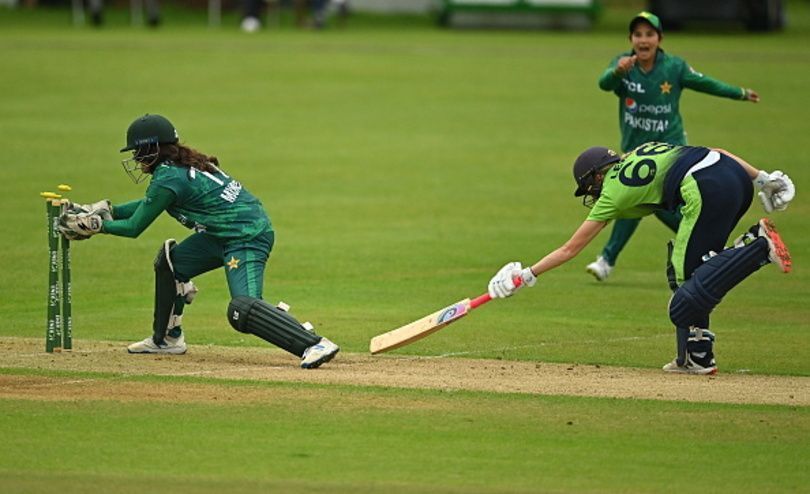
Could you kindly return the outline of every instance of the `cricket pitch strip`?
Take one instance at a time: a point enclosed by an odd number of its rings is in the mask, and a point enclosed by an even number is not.
[[[221,394],[201,392],[200,388],[212,387],[211,379],[265,382],[292,382],[400,388],[478,391],[484,392],[723,403],[810,406],[810,377],[736,374],[720,372],[717,376],[670,375],[659,370],[588,365],[441,357],[425,357],[394,355],[372,356],[366,354],[341,352],[334,361],[316,370],[300,370],[297,358],[273,348],[190,345],[187,355],[131,355],[126,353],[126,342],[77,340],[72,352],[50,354],[43,352],[41,338],[0,337],[0,369],[15,369],[11,372],[0,373],[0,399],[86,400],[150,400],[203,401],[221,399]],[[60,371],[119,375],[123,378],[139,376],[195,377],[206,378],[203,383],[165,381],[174,389],[162,398],[157,386],[146,384],[133,386],[132,381],[46,375],[41,372]],[[234,400],[261,400],[260,396],[240,393],[234,393]],[[186,388],[190,392],[178,394],[178,388]]]

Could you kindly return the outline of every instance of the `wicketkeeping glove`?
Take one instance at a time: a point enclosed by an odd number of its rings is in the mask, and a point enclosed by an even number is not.
[[[754,180],[754,184],[760,189],[758,195],[766,213],[770,213],[775,210],[784,211],[795,196],[795,187],[788,175],[778,170],[771,173],[760,171],[758,175]]]
[[[82,213],[97,214],[101,216],[103,220],[112,220],[112,206],[109,200],[105,199],[89,204],[81,204],[69,202],[66,209],[68,213],[72,213],[77,214]]]
[[[57,227],[62,235],[69,240],[84,240],[95,234],[100,233],[103,220],[99,214],[83,213],[75,213],[65,212],[59,218]]]
[[[488,293],[493,298],[505,298],[512,295],[524,286],[533,287],[536,283],[536,276],[531,272],[530,268],[523,268],[521,262],[510,262],[503,266],[490,281],[488,285]],[[519,278],[523,282],[519,284],[515,283],[515,278]]]

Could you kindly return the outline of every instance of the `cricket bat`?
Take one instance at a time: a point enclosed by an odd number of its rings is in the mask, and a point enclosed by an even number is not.
[[[491,297],[488,292],[473,299],[466,298],[409,324],[371,338],[369,349],[372,355],[399,348],[426,337],[469,314],[472,310],[490,301]],[[514,280],[515,285],[520,286],[523,280],[517,276]]]

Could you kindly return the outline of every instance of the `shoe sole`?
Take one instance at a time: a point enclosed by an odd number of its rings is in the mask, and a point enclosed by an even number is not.
[[[772,259],[779,267],[783,273],[789,273],[792,269],[792,260],[788,249],[775,227],[771,219],[765,218],[759,221],[760,226],[764,229],[767,236],[772,247],[773,252],[779,260],[777,261]]]
[[[305,369],[313,369],[317,368],[326,363],[330,361],[338,354],[340,350],[338,347],[333,353],[326,354],[319,359],[315,361],[308,364],[302,364],[301,367]]]
[[[128,348],[127,351],[129,354],[133,354],[137,355],[142,354],[151,354],[158,355],[156,354],[181,355],[187,353],[187,349],[183,349],[182,351],[172,350],[166,351],[168,350],[150,351],[133,351]]]
[[[589,268],[590,267],[586,268],[586,272],[590,274],[598,281],[603,281],[608,277],[606,276],[602,277],[599,272],[595,269]]]

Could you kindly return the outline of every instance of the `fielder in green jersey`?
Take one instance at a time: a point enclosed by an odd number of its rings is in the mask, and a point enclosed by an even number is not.
[[[714,354],[714,334],[709,329],[709,315],[727,292],[765,264],[773,262],[786,274],[791,268],[790,255],[771,221],[765,217],[745,232],[726,250],[727,239],[751,204],[755,184],[760,189],[759,196],[766,213],[785,209],[796,193],[790,177],[779,171],[769,173],[757,169],[740,158],[724,150],[657,143],[647,143],[622,156],[605,147],[593,147],[582,153],[574,163],[575,195],[583,197],[583,203],[591,209],[586,219],[566,243],[525,269],[520,262],[507,263],[491,280],[487,289],[492,297],[508,297],[524,286],[534,286],[538,276],[572,259],[588,245],[611,220],[640,218],[659,211],[681,209],[683,217],[670,250],[670,267],[667,272],[673,293],[668,306],[669,317],[676,329],[676,358],[664,366],[664,371],[695,374],[714,374],[717,370]],[[523,283],[515,282],[519,276]]]
[[[605,91],[611,91],[618,97],[622,152],[627,152],[647,142],[661,142],[685,146],[687,141],[679,106],[681,94],[686,89],[738,100],[759,101],[759,95],[753,90],[728,84],[700,73],[687,64],[683,59],[665,52],[660,46],[663,34],[661,23],[658,17],[648,12],[642,12],[631,20],[630,29],[631,50],[615,57],[599,79],[599,87]],[[610,275],[620,253],[638,226],[640,219],[619,219],[615,223],[608,241],[597,260],[587,266],[587,271],[601,282]],[[658,211],[655,216],[672,230],[676,231],[680,216],[679,212]]]
[[[146,115],[135,120],[127,130],[127,144],[121,151],[132,151],[132,158],[123,161],[125,170],[136,184],[151,176],[144,198],[113,206],[106,200],[86,205],[72,204],[59,220],[62,233],[70,239],[83,240],[97,233],[136,238],[164,211],[194,233],[179,243],[170,238],[161,245],[154,263],[155,291],[153,335],[128,347],[129,353],[183,354],[188,350],[181,324],[185,305],[191,303],[198,291],[191,279],[214,269],[224,268],[231,298],[227,313],[230,324],[240,332],[251,333],[300,357],[302,368],[315,368],[332,359],[339,349],[334,343],[317,335],[311,328],[300,323],[283,308],[272,306],[263,300],[263,279],[266,264],[275,241],[275,234],[271,222],[260,201],[237,181],[220,168],[217,158],[203,154],[180,143],[176,129],[166,118],[159,115]]]

